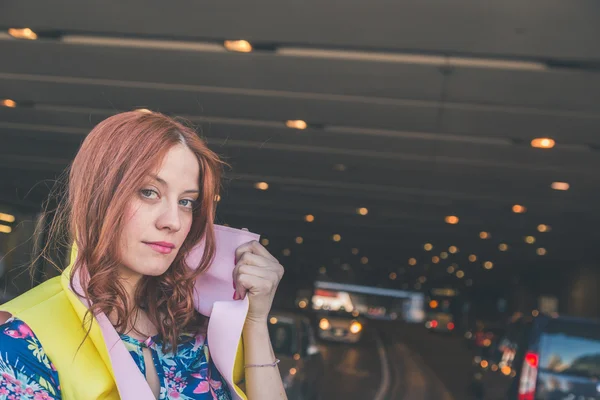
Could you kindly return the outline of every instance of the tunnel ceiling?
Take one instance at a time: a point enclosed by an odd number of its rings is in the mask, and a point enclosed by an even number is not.
[[[191,120],[211,147],[230,163],[216,222],[259,232],[270,241],[268,246],[297,279],[320,277],[396,287],[449,284],[457,286],[514,283],[515,276],[542,268],[565,268],[596,258],[600,209],[597,205],[600,161],[600,95],[599,2],[550,0],[476,2],[467,0],[418,2],[356,1],[337,2],[221,1],[212,5],[191,0],[155,6],[141,0],[90,2],[62,0],[51,2],[4,2],[0,8],[0,102],[0,144],[0,202],[9,210],[37,208],[57,174],[68,165],[83,138],[97,122],[118,111],[145,108]],[[226,50],[224,40],[247,40],[254,48],[248,53]],[[31,28],[37,40],[18,39],[9,34],[9,28]],[[551,150],[530,147],[535,138],[551,138],[557,143]],[[551,189],[553,182],[569,183],[569,191]],[[268,191],[254,188],[257,182],[268,182]],[[513,213],[514,205],[524,206],[526,213]],[[458,217],[458,224],[446,223],[449,216]],[[307,214],[314,216],[314,222],[304,221]],[[435,264],[442,252],[451,253]],[[550,227],[540,233],[540,223]]]

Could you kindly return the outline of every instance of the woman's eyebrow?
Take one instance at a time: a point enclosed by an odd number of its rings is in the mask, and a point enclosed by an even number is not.
[[[167,182],[163,179],[161,178],[157,175],[150,175],[151,177],[152,178],[164,186],[168,186]],[[189,189],[187,190],[186,190],[182,193],[199,193],[201,192],[197,189]]]

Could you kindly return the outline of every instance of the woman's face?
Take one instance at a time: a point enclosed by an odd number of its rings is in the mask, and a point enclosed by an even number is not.
[[[199,164],[193,152],[183,145],[179,144],[170,149],[166,155],[156,175],[149,176],[139,192],[134,195],[125,212],[125,224],[120,245],[122,277],[134,283],[143,275],[157,276],[163,274],[171,265],[187,236],[192,224],[193,215],[192,211],[199,196]]]

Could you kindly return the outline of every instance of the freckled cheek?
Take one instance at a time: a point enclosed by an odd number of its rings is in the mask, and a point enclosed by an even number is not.
[[[143,239],[142,235],[144,231],[143,220],[143,216],[138,207],[132,206],[134,205],[130,205],[125,209],[124,216],[124,228],[123,233],[125,241],[128,244],[134,243],[139,241]]]
[[[188,234],[191,229],[191,228],[193,221],[192,217],[190,216],[184,216],[182,220],[182,228],[180,232],[183,236],[184,238],[187,237]]]

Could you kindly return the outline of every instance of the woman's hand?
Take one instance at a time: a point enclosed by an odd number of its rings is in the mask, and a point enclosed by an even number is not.
[[[277,287],[284,273],[284,268],[279,264],[278,260],[274,257],[257,241],[252,241],[239,246],[236,250],[236,266],[233,272],[233,279],[235,292],[234,297],[235,300],[242,299],[248,294],[249,298],[249,309],[247,317],[247,321],[262,323],[266,323]]]

